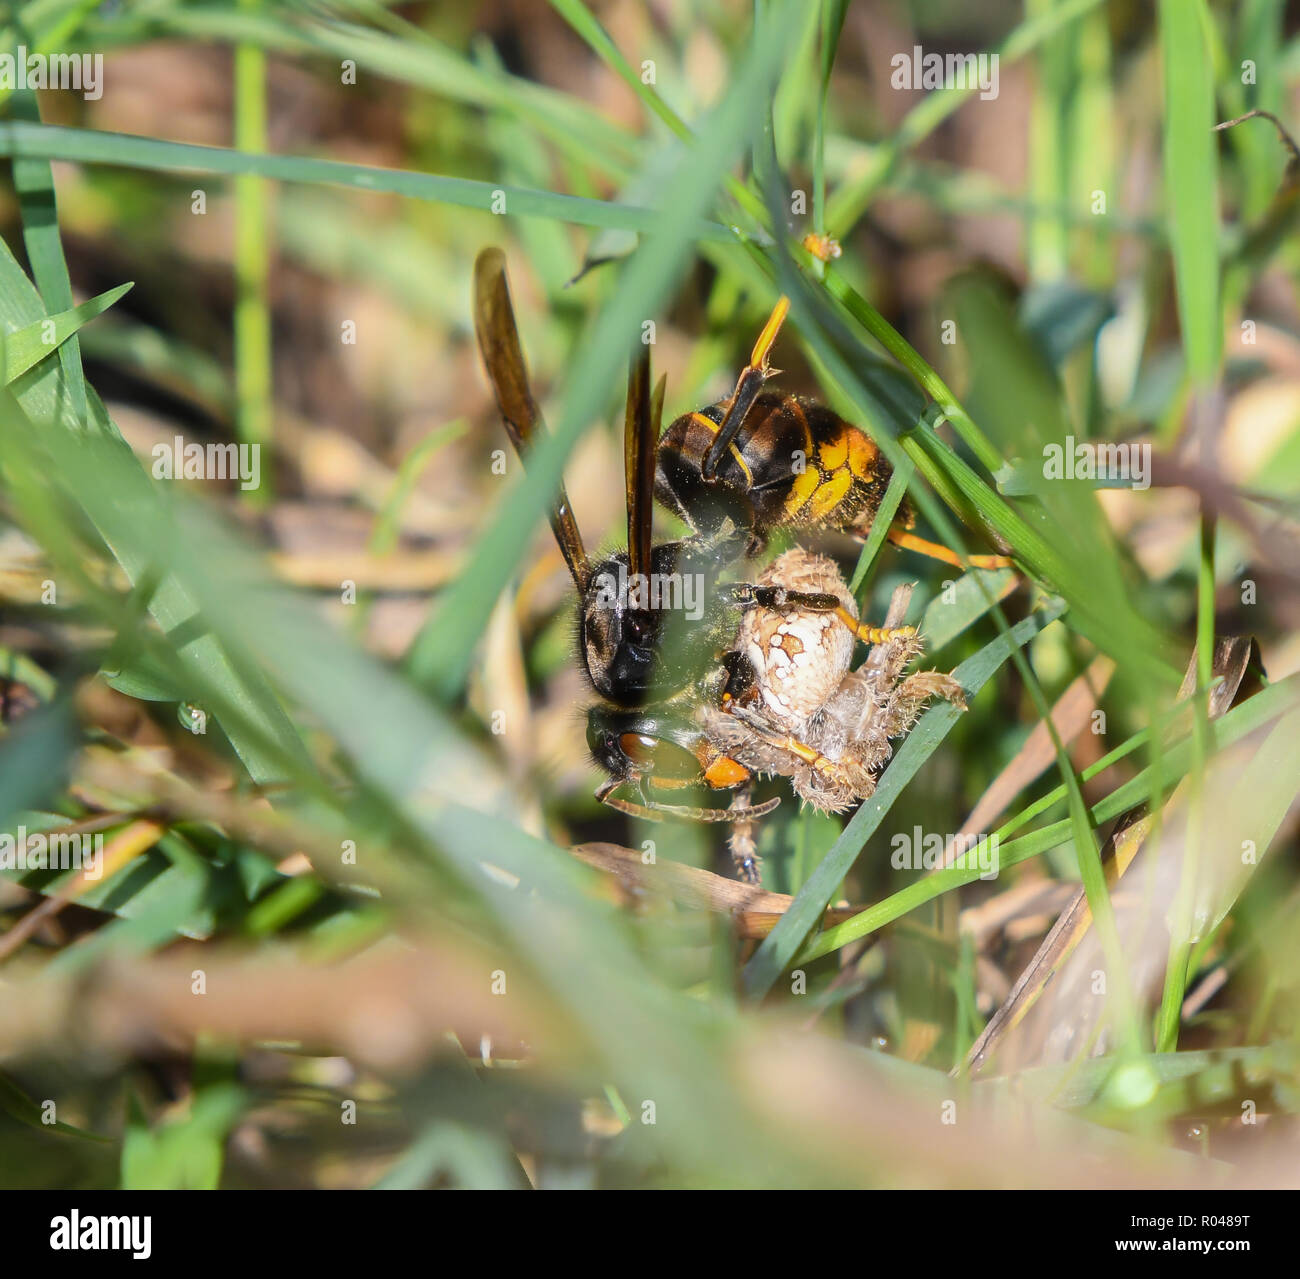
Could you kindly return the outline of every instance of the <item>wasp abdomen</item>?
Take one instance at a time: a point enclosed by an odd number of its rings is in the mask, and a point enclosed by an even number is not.
[[[727,408],[725,402],[678,417],[664,434],[659,446],[656,491],[659,500],[699,530],[710,533],[730,517],[737,525],[762,533],[777,527],[823,527],[865,536],[878,510],[892,471],[872,440],[864,432],[814,400],[765,392],[758,396],[736,438],[722,458],[712,483],[705,479],[702,466]],[[912,514],[905,502],[899,521],[910,527]]]

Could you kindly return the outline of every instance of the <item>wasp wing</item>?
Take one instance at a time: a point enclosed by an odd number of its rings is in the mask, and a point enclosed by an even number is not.
[[[546,428],[530,387],[509,290],[505,254],[493,246],[482,251],[476,259],[474,273],[474,321],[481,357],[511,443],[526,466],[530,451],[546,436]],[[590,564],[565,488],[561,482],[549,515],[552,530],[580,594],[585,591],[590,577]]]

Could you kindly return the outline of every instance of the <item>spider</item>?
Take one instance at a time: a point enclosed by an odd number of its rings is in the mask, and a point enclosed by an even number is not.
[[[731,677],[719,705],[702,707],[702,726],[710,740],[754,774],[788,777],[796,794],[819,811],[838,813],[871,796],[896,741],[908,734],[931,699],[942,698],[964,711],[965,691],[952,675],[933,670],[903,674],[924,648],[916,628],[902,625],[913,587],[908,583],[895,590],[882,628],[858,627],[879,637],[860,666],[850,670],[856,634],[826,611],[755,610],[743,616],[729,661]],[[829,559],[795,547],[777,558],[759,578],[760,586],[838,596],[844,610],[856,621],[857,607],[837,566]],[[730,843],[733,858],[741,869],[757,864],[752,819],[734,822]],[[733,811],[748,804],[747,791],[733,799]]]

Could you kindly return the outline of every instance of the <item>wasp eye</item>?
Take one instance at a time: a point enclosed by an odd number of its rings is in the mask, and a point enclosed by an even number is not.
[[[650,636],[652,629],[651,621],[646,615],[639,613],[628,613],[624,620],[625,631],[627,638],[636,643],[645,643]]]
[[[629,732],[621,734],[618,740],[619,748],[629,761],[645,772],[677,780],[690,780],[699,776],[700,768],[698,760],[689,752],[671,742],[643,734]]]
[[[619,736],[619,747],[628,758],[639,765],[653,767],[655,760],[655,751],[659,744],[657,739],[642,734],[632,733],[625,733]]]

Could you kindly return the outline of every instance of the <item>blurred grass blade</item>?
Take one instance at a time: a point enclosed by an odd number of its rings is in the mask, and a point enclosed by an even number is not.
[[[828,203],[827,221],[830,234],[841,241],[870,205],[871,201],[893,172],[902,155],[922,141],[976,92],[970,88],[945,87],[932,91],[911,109],[891,137],[880,143],[871,163],[855,181],[844,185]],[[1003,70],[1082,16],[1101,5],[1102,0],[1063,0],[1046,14],[1027,18],[1011,31],[996,51]]]
[[[527,1187],[528,1183],[507,1140],[499,1135],[488,1137],[477,1129],[443,1120],[432,1123],[408,1148],[399,1162],[374,1184],[375,1190],[412,1190],[425,1188],[436,1175],[445,1174],[456,1189],[507,1190]]]
[[[690,142],[693,136],[692,127],[666,103],[652,84],[645,83],[628,62],[603,26],[582,0],[550,0],[552,5],[597,55],[602,58],[657,117],[664,122],[675,137],[684,142]],[[762,204],[752,191],[728,172],[723,178],[723,183],[738,205],[749,213],[761,228],[763,221]]]
[[[549,0],[552,6],[599,57],[608,64],[651,112],[655,115],[681,140],[689,141],[692,135],[690,127],[660,96],[652,84],[647,84],[628,62],[601,23],[582,0]]]
[[[550,218],[579,225],[650,232],[664,218],[660,211],[570,195],[505,186],[490,182],[293,156],[247,154],[233,149],[184,144],[112,133],[6,121],[0,123],[0,156],[67,160],[83,163],[170,173],[225,175],[254,175],[285,181],[334,185],[358,190],[388,192],[414,198],[511,215]],[[733,237],[725,227],[702,217],[708,202],[698,201],[687,232],[694,237],[729,240]]]
[[[138,1100],[132,1091],[121,1159],[121,1189],[132,1190],[217,1189],[220,1183],[226,1137],[248,1101],[242,1089],[230,1084],[217,1084],[198,1089],[190,1098],[186,1114],[169,1115],[150,1130]]]
[[[245,173],[235,178],[234,318],[235,426],[240,442],[269,450],[261,468],[261,485],[243,496],[253,505],[265,507],[274,497],[274,455],[270,452],[273,426],[271,325],[269,287],[271,231],[265,178]],[[234,140],[236,149],[245,154],[262,154],[267,148],[266,54],[255,43],[241,42],[236,46],[234,62]],[[263,0],[238,0],[241,10],[259,11]]]
[[[53,1132],[101,1143],[109,1143],[114,1139],[75,1126],[60,1120],[49,1121],[44,1108],[29,1097],[7,1074],[0,1072],[0,1109],[19,1123],[43,1133]]]
[[[138,15],[129,10],[97,30],[108,40],[151,39],[170,33],[205,41],[252,42],[266,51],[299,55],[324,52],[331,59],[354,61],[357,70],[402,83],[455,102],[507,111],[583,165],[595,165],[618,180],[624,177],[639,152],[638,142],[627,131],[572,95],[519,75],[490,71],[434,37],[415,22],[401,22],[400,30],[389,35],[355,23],[316,20],[306,13],[290,13],[287,6],[271,6],[259,15],[231,7],[166,5]]]
[[[1217,140],[1214,133],[1214,92],[1210,50],[1211,18],[1204,0],[1161,0],[1159,10],[1165,114],[1163,152],[1179,318],[1187,369],[1193,388],[1191,422],[1203,462],[1212,460],[1220,410],[1217,388],[1222,357],[1223,323],[1220,284]],[[1177,1010],[1181,1008],[1192,929],[1192,899],[1203,853],[1204,814],[1201,807],[1211,732],[1203,711],[1195,719],[1196,763],[1193,773],[1188,838],[1176,902],[1157,1047],[1168,1052],[1176,1046]],[[1198,681],[1201,689],[1208,688],[1214,647],[1214,566],[1216,531],[1212,514],[1202,512],[1197,597]]]
[[[400,463],[390,489],[376,514],[368,548],[376,554],[387,554],[395,548],[400,536],[403,511],[421,476],[442,449],[465,433],[469,424],[463,420],[456,420],[432,431],[409,450]]]
[[[287,757],[305,758],[301,742],[269,688],[255,677],[240,675],[211,636],[194,630],[194,606],[175,580],[167,580],[151,595],[149,609],[164,631],[174,636],[178,657],[191,671],[220,685],[258,728],[259,737],[245,738],[232,726],[230,739],[255,781],[270,781],[282,775],[281,761]],[[0,434],[16,432],[28,450],[36,447],[36,426],[70,432],[79,439],[103,441],[116,455],[122,468],[121,483],[114,496],[121,511],[145,499],[150,484],[96,397],[87,395],[78,360],[73,376],[87,401],[87,416],[76,415],[63,366],[47,361],[19,377],[0,398]],[[47,314],[40,298],[4,243],[0,241],[0,331],[14,331],[25,327]],[[149,576],[153,548],[130,549],[130,542],[109,537],[108,542],[132,582]],[[82,496],[89,496],[104,481],[103,477],[89,478]],[[47,503],[41,508],[44,519],[58,518]],[[269,755],[262,745],[267,739],[276,743],[277,751]]]
[[[1159,0],[1159,18],[1165,114],[1163,150],[1168,214],[1177,288],[1178,309],[1189,374],[1197,385],[1205,388],[1217,378],[1222,349],[1222,318],[1219,296],[1219,248],[1218,173],[1214,110],[1214,80],[1206,38],[1211,19],[1204,0]]]
[[[986,570],[976,569],[964,574],[953,583],[950,598],[947,588],[927,605],[921,625],[921,633],[925,640],[927,653],[932,655],[965,631],[999,601],[1005,598],[1019,586],[1021,579],[1013,569]]]
[[[819,89],[814,139],[813,172],[812,230],[821,235],[826,229],[826,202],[825,155],[827,103],[835,57],[848,9],[848,0],[820,0],[819,62],[820,66]],[[818,272],[821,265],[817,260],[813,271]]]

